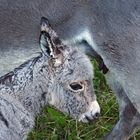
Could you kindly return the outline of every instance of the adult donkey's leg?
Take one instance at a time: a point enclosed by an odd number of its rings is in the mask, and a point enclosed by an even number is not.
[[[125,108],[123,113],[121,114],[120,115],[120,119],[111,132],[112,133],[110,133],[103,139],[106,140],[128,140],[132,134],[133,134],[136,129],[140,124],[140,116],[136,111],[136,109],[131,105],[133,104],[128,104]]]
[[[117,82],[116,81],[111,83],[111,87],[112,87],[116,94],[117,100],[119,104],[119,120],[115,126],[112,130],[104,139],[105,140],[128,140],[132,135],[136,129],[140,126],[140,115],[134,107],[132,103],[130,101],[126,95],[125,91],[124,91],[122,86]]]

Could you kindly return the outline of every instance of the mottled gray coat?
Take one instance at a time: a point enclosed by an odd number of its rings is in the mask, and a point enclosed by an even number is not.
[[[59,39],[55,32],[52,29],[45,18],[42,18],[41,22],[41,26],[40,45],[42,52],[38,56],[31,59],[4,76],[0,77],[0,140],[25,140],[29,132],[33,128],[35,116],[38,114],[42,107],[49,104],[53,106],[62,112],[67,114],[74,118],[78,119],[83,122],[87,122],[90,120],[94,120],[100,112],[100,108],[96,100],[92,85],[93,71],[92,66],[88,58],[78,50],[74,48],[65,46]]]
[[[129,138],[140,124],[140,115],[139,117],[140,109],[140,61],[140,0],[79,0],[81,1],[73,0],[36,0],[32,1],[18,0],[10,1],[12,0],[0,0],[0,7],[0,54],[1,58],[0,63],[1,67],[0,68],[2,73],[14,66],[23,61],[33,53],[37,51],[38,45],[37,41],[39,34],[38,24],[41,16],[46,16],[50,21],[50,22],[57,31],[61,38],[67,42],[77,46],[89,54],[95,56],[95,52],[101,56],[105,64],[108,68],[109,72],[106,76],[110,85],[115,92],[119,103],[120,113],[120,118],[117,124],[114,128],[111,133],[106,139],[112,140],[124,140]]]

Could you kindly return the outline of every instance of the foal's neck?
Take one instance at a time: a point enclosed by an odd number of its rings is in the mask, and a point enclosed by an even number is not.
[[[49,75],[48,68],[49,68],[48,64],[48,60],[44,56],[40,55],[40,56],[34,58],[26,62],[20,66],[9,73],[5,75],[0,78],[0,94],[6,95],[7,94],[8,94],[17,99],[21,102],[26,109],[32,112],[35,114],[39,112],[40,108],[46,104],[49,96],[47,96],[47,88],[46,88],[49,82],[48,80]]]

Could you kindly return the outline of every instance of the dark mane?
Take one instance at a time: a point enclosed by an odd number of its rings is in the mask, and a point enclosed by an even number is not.
[[[14,74],[14,72],[12,71],[8,73],[1,77],[0,78],[0,84],[4,84],[11,83],[12,79],[12,77]]]
[[[38,57],[35,57],[25,62],[18,67],[16,68],[12,71],[0,77],[0,84],[4,84],[7,85],[11,84],[12,80],[12,75],[13,77],[16,73],[18,71],[25,67],[26,67],[27,64],[30,64],[28,63],[32,61],[31,65],[28,67],[33,66],[34,66],[36,62],[42,55],[41,53]]]
[[[32,61],[31,65],[34,66],[34,65],[39,58],[42,57],[42,53],[40,51],[39,56],[34,57],[26,61],[22,64],[16,68],[14,69],[14,73],[23,68],[26,67],[27,64],[30,64],[28,63]]]

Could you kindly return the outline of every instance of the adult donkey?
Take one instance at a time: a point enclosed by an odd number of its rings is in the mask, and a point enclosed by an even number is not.
[[[0,49],[1,49],[0,54],[1,58],[0,62],[1,68],[1,72],[4,72],[9,69],[12,65],[22,61],[33,52],[37,50],[38,29],[37,28],[39,20],[41,16],[46,16],[57,31],[62,39],[68,43],[75,44],[87,53],[93,56],[97,54],[102,58],[109,71],[106,75],[108,82],[116,94],[118,100],[120,113],[120,119],[110,134],[105,138],[109,140],[124,140],[129,138],[140,124],[140,84],[139,86],[140,80],[140,46],[140,0],[105,0],[107,1],[99,0],[85,0],[75,1],[71,0],[67,1],[63,0],[36,0],[32,1],[18,0],[13,1],[9,0],[0,0],[0,34],[1,32],[0,40],[1,44]]]
[[[94,120],[100,112],[100,108],[96,100],[95,93],[94,95],[92,84],[93,71],[92,66],[89,60],[85,55],[74,48],[65,46],[60,40],[56,34],[52,29],[45,18],[42,18],[41,23],[41,28],[40,45],[42,51],[39,56],[31,59],[9,73],[0,78],[0,140],[21,140],[26,139],[28,133],[34,125],[34,121],[36,114],[40,111],[41,107],[47,104],[52,105],[64,113],[66,113],[73,117],[78,119],[81,121],[86,122],[89,120]]]

